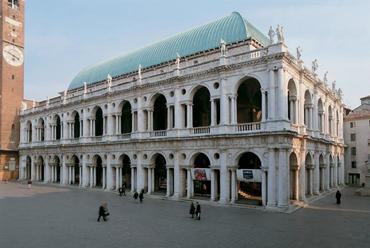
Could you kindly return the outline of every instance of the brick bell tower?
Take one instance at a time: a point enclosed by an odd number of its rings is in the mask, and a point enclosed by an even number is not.
[[[19,162],[18,154],[19,134],[20,130],[19,117],[19,113],[24,95],[24,20],[25,0],[1,0],[0,10],[1,30],[1,42],[0,47],[1,51],[0,78],[0,180],[8,180],[17,179]]]

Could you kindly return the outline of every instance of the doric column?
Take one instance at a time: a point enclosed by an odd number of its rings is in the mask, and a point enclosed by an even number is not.
[[[216,185],[215,181],[216,181],[214,169],[211,169],[211,201],[215,201],[216,197],[215,196],[215,185]]]
[[[187,170],[187,198],[191,198],[192,196],[191,191],[192,193],[192,183],[191,170],[189,167]]]
[[[170,190],[171,192],[170,187],[170,168],[166,168],[166,196],[169,197],[170,195]]]
[[[94,181],[93,177],[94,177],[93,171],[93,167],[94,166],[90,165],[89,170],[90,171],[89,184],[90,188],[94,187],[93,186]]]
[[[315,162],[314,169],[314,179],[313,193],[317,195],[319,194],[319,190],[320,186],[319,184],[320,176],[320,166],[319,157],[320,155],[318,151],[315,152],[314,164]]]
[[[119,183],[119,169],[116,165],[115,169],[116,177],[115,176],[116,180],[115,190],[118,190],[120,186]]]
[[[227,80],[226,78],[221,78],[220,83],[221,90],[220,103],[220,114],[221,112],[220,119],[221,125],[227,125],[230,123],[229,116],[229,101],[226,90]]]
[[[261,121],[264,122],[266,121],[266,114],[267,110],[266,101],[265,90],[262,90],[261,88],[262,104],[262,114]]]
[[[231,203],[234,203],[236,200],[237,189],[236,182],[236,171],[235,169],[231,169]]]
[[[174,184],[173,182],[174,188],[174,192],[173,197],[176,199],[180,198],[180,186],[182,183],[180,173],[179,157],[179,153],[177,152],[178,151],[174,152]]]
[[[234,95],[232,96],[230,96],[231,102],[231,124],[234,125],[237,123],[237,113],[236,100],[236,96]]]
[[[266,185],[267,181],[266,178],[266,174],[268,170],[268,168],[262,168],[262,180],[261,185],[262,183],[261,187],[262,193],[261,191],[262,201],[262,205],[265,206],[266,206],[267,200],[267,189]]]
[[[269,162],[268,181],[268,194],[267,205],[271,207],[276,206],[276,172],[275,153],[275,149],[273,148],[269,148]]]
[[[107,154],[106,164],[106,168],[107,172],[106,171],[107,177],[106,188],[107,190],[111,190],[113,187],[113,180],[112,165],[111,158],[110,154]]]
[[[287,152],[286,148],[280,148],[279,151],[279,182],[278,193],[279,191],[278,206],[281,207],[287,207],[289,202],[288,193],[289,188],[288,187],[288,171],[287,156]]]
[[[168,131],[171,127],[171,119],[172,121],[171,114],[171,106],[169,105],[167,105],[167,110],[166,108],[167,114],[167,129]]]
[[[147,179],[148,183],[148,194],[151,194],[153,190],[152,187],[152,170],[149,166],[147,175],[148,177]]]
[[[224,204],[228,202],[229,202],[230,196],[230,179],[229,181],[230,175],[227,166],[227,153],[224,151],[220,153],[220,199],[220,203]]]
[[[309,181],[310,179],[309,186],[310,184],[309,191],[309,195],[312,195],[313,193],[313,171],[312,164],[309,170]]]

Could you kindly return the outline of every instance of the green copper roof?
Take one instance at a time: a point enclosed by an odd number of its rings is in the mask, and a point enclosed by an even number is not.
[[[107,79],[108,73],[113,77],[132,72],[137,71],[140,63],[143,69],[169,61],[175,60],[178,54],[182,57],[215,48],[220,47],[220,40],[223,39],[227,44],[237,42],[251,38],[253,38],[261,43],[265,46],[269,43],[268,38],[264,35],[248,22],[237,12],[234,12],[230,15],[215,21],[193,29],[180,33],[168,38],[127,54],[87,68],[78,73],[77,76],[73,79],[68,88],[69,90],[82,87],[84,83],[91,84]]]

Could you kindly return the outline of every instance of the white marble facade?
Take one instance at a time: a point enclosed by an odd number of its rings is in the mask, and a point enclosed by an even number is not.
[[[98,187],[105,190],[116,190],[124,181],[132,192],[143,189],[148,194],[158,193],[172,199],[191,198],[195,195],[192,168],[199,164],[204,165],[210,173],[206,191],[203,196],[207,199],[225,204],[240,201],[240,184],[237,174],[243,155],[256,158],[258,168],[261,172],[260,197],[262,205],[274,208],[284,208],[298,201],[306,201],[312,197],[344,183],[343,113],[343,105],[340,94],[330,87],[315,74],[303,66],[303,62],[289,53],[284,43],[279,42],[263,48],[252,40],[242,42],[224,47],[181,59],[179,63],[166,64],[117,78],[75,90],[69,91],[59,97],[38,103],[21,113],[20,178],[49,183],[72,184],[81,187]],[[156,173],[166,177],[160,179]],[[254,100],[245,100],[245,96]]]

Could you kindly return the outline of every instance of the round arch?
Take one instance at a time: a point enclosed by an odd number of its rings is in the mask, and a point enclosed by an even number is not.
[[[122,185],[124,185],[126,189],[131,189],[131,176],[132,178],[131,171],[131,161],[130,157],[126,154],[122,154],[119,158],[119,162],[122,167]]]
[[[243,123],[260,122],[262,118],[262,100],[261,85],[259,81],[255,78],[251,77],[245,77],[238,82],[237,95],[237,102],[236,100],[237,108],[237,123]]]
[[[121,134],[131,133],[132,131],[132,106],[130,102],[125,100],[120,103],[119,108],[121,111],[121,124],[120,122],[121,128]]]
[[[103,185],[103,161],[100,155],[97,154],[93,156],[93,167],[94,167],[96,171],[95,172],[95,184],[94,186],[98,187],[102,187]]]
[[[299,171],[298,158],[295,152],[294,151],[290,154],[289,159],[289,168],[290,174],[289,172],[290,182],[290,199],[293,200],[299,200]]]
[[[201,127],[210,126],[211,124],[211,105],[210,96],[211,98],[210,92],[208,88],[204,86],[201,86],[194,88],[192,93],[193,95],[192,99],[193,107],[193,127]]]
[[[298,122],[298,118],[297,108],[298,104],[297,89],[296,84],[293,78],[291,78],[288,82],[288,100],[287,98],[288,104],[288,118],[291,122],[291,123],[295,124]]]
[[[103,115],[103,111],[101,107],[99,106],[95,106],[92,111],[91,114],[94,118],[95,125],[93,125],[95,130],[93,132],[95,136],[102,136],[103,134],[103,120],[104,116]]]
[[[167,100],[165,96],[163,94],[157,93],[152,97],[151,101],[151,105],[153,109],[153,130],[166,130],[168,125],[167,120]]]
[[[73,129],[72,138],[79,138],[81,135],[80,129],[81,125],[80,114],[79,115],[78,111],[74,110],[71,115],[71,119],[73,120]]]

